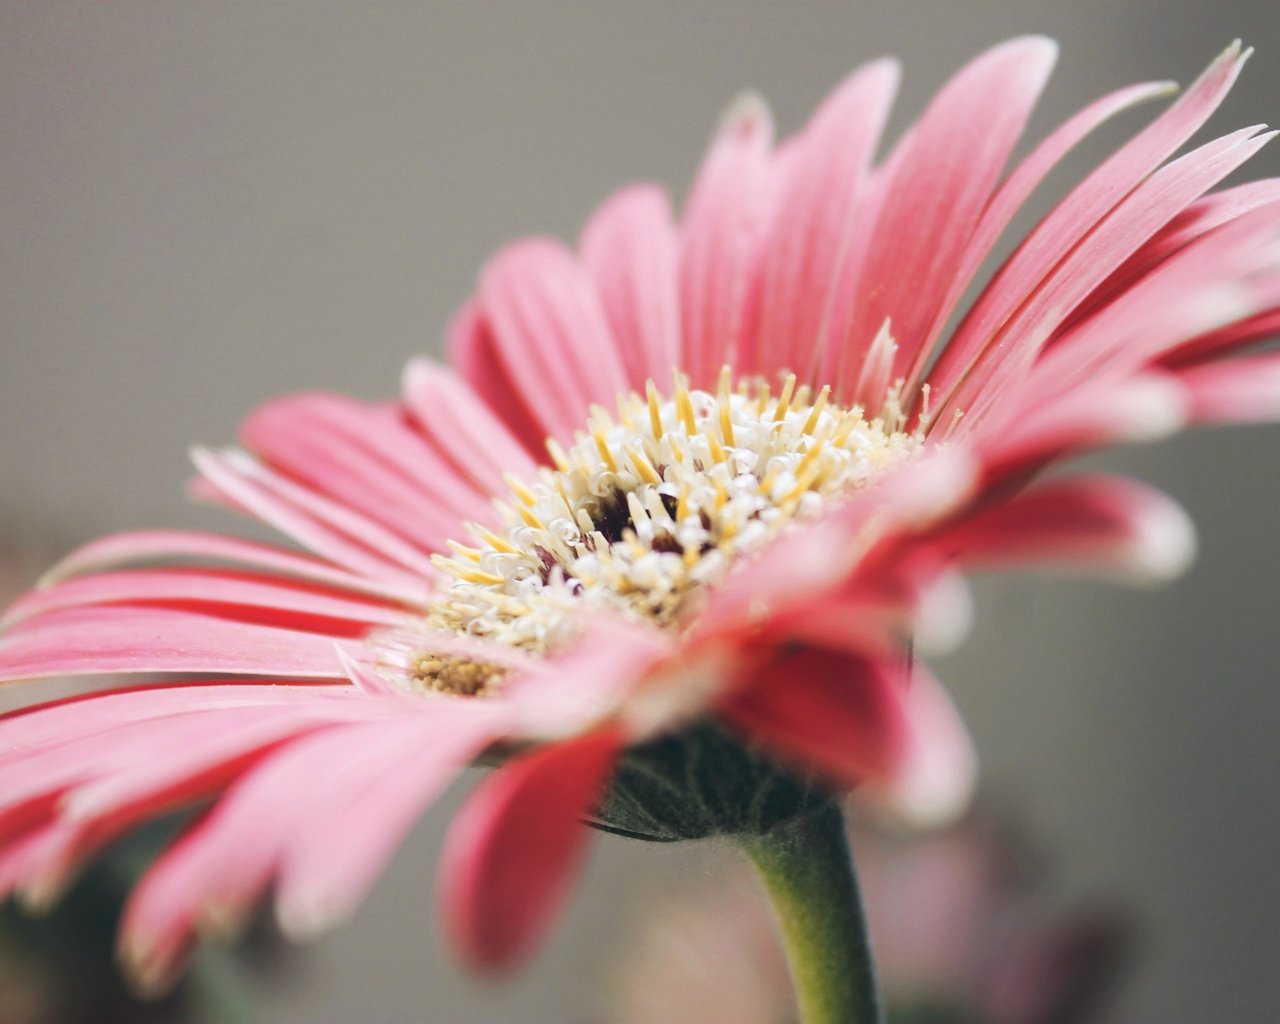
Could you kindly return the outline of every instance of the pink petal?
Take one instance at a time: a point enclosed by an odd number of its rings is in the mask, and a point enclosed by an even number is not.
[[[836,785],[852,786],[869,779],[887,779],[899,772],[907,749],[908,724],[904,716],[904,676],[901,669],[891,669],[885,662],[806,646],[791,653],[779,652],[739,683],[722,714],[752,742],[801,767],[817,769]]]
[[[1190,412],[1187,391],[1170,373],[1151,373],[1127,378],[1105,378],[1047,402],[1041,402],[1032,390],[1024,393],[1002,413],[985,420],[971,438],[982,454],[988,487],[1005,478],[1026,478],[1061,456],[1121,443],[1157,440],[1186,425]]]
[[[889,318],[901,346],[895,376],[911,365],[952,283],[957,265],[977,226],[1007,160],[1017,142],[1056,58],[1056,44],[1038,36],[1003,43],[972,61],[937,94],[915,128],[905,158],[896,165],[855,292],[844,300],[858,303],[836,374],[837,394],[849,397],[861,370],[863,359],[879,328]]]
[[[1187,347],[1201,345],[1203,336],[1251,319],[1260,311],[1280,303],[1280,279],[1275,270],[1280,247],[1275,218],[1279,206],[1258,209],[1201,237],[1170,256],[1089,317],[1058,336],[1037,363],[1029,382],[1040,399],[1046,400],[1095,383],[1102,376],[1134,373]]]
[[[324,725],[377,712],[385,702],[335,702],[320,695],[309,704],[194,708],[192,703],[171,705],[170,713],[111,724],[101,721],[84,723],[78,732],[63,729],[52,742],[6,758],[2,799],[9,808],[22,808],[41,796],[57,795],[61,801],[60,818],[44,827],[44,842],[11,877],[29,899],[43,906],[56,896],[88,857],[133,824],[209,794],[245,770],[270,747]],[[49,713],[37,711],[20,717],[38,723]],[[103,700],[85,701],[86,706],[101,708]]]
[[[364,706],[373,703],[349,685],[295,685],[287,681],[232,683],[210,681],[197,684],[180,683],[82,695],[30,709],[22,709],[0,718],[0,749],[6,754],[29,750],[79,734],[100,732],[129,723],[217,708],[257,708],[334,703],[340,708],[358,700]]]
[[[675,652],[670,631],[601,611],[582,616],[582,634],[575,643],[525,669],[505,683],[502,698],[511,705],[513,715],[512,734],[537,741],[555,740],[578,734],[619,713],[626,721],[630,736],[649,733],[654,726],[670,728],[677,723],[661,718],[661,699],[651,700],[643,691],[652,669]]]
[[[683,368],[695,387],[710,387],[723,364],[734,360],[745,324],[748,284],[756,259],[756,250],[766,210],[766,184],[773,125],[768,111],[759,98],[748,95],[727,113],[692,187],[680,225],[680,300]]]
[[[487,495],[505,494],[504,474],[510,473],[522,479],[531,479],[536,473],[537,465],[499,417],[486,405],[456,371],[426,359],[415,358],[406,365],[402,379],[402,397],[409,415],[439,449]]]
[[[972,739],[949,695],[927,670],[917,662],[904,695],[904,718],[908,735],[905,753],[896,772],[891,777],[871,781],[855,794],[859,803],[871,805],[911,828],[937,828],[954,820],[970,805],[977,784],[978,762]]]
[[[0,896],[7,898],[15,893],[24,880],[30,877],[41,856],[50,848],[50,833],[57,825],[46,816],[42,816],[40,822],[12,840],[7,839],[4,848],[0,852]]]
[[[1256,210],[1280,202],[1280,179],[1267,179],[1206,195],[1189,206],[1123,264],[1099,287],[1073,316],[1067,327],[1091,315],[1112,300],[1122,296],[1137,282],[1144,278],[1171,256],[1218,228],[1244,217]]]
[[[949,288],[906,376],[908,393],[913,392],[922,378],[927,362],[935,353],[935,345],[961,298],[1000,236],[1031,194],[1068,153],[1083,139],[1112,117],[1139,104],[1167,94],[1173,88],[1172,83],[1158,82],[1137,85],[1118,90],[1089,105],[1058,127],[1019,163],[1000,186],[984,211],[972,237],[965,248]]]
[[[369,665],[357,662],[345,649],[335,643],[335,654],[346,676],[354,686],[364,693],[371,696],[382,696],[395,695],[398,691],[391,683]]]
[[[295,937],[312,936],[348,914],[362,898],[413,823],[459,771],[501,733],[502,711],[477,700],[468,706],[436,707],[431,714],[417,714],[397,732],[388,731],[359,758],[345,760],[341,773],[327,782],[308,800],[307,814],[284,848],[276,901],[278,917],[286,934]]]
[[[1244,423],[1270,421],[1280,418],[1280,358],[1274,352],[1259,356],[1192,368],[1182,372],[1179,377],[1191,396],[1192,419],[1199,421],[1226,423]],[[1280,316],[1275,322],[1280,327]]]
[[[0,680],[6,681],[64,675],[136,672],[198,672],[287,676],[299,678],[336,679],[344,676],[333,650],[333,639],[324,635],[231,621],[187,612],[158,609],[101,607],[51,612],[0,639]]]
[[[504,248],[486,267],[481,275],[480,300],[492,332],[494,349],[510,380],[547,435],[567,439],[583,426],[591,403],[610,403],[627,388],[625,372],[598,296],[583,266],[562,245],[549,239],[527,239]]]
[[[1167,368],[1175,369],[1199,364],[1280,334],[1280,308],[1272,308],[1233,323],[1195,339],[1167,355],[1161,362]]]
[[[598,290],[631,388],[642,392],[646,378],[665,384],[680,361],[680,327],[677,291],[677,238],[668,195],[656,186],[636,185],[622,190],[605,202],[584,227],[579,245],[582,259]]]
[[[511,762],[482,781],[456,816],[447,835],[440,868],[438,900],[443,923],[467,960],[478,968],[506,968],[529,953],[551,926],[586,850],[589,834],[581,820],[591,812],[613,767],[619,741],[615,734],[603,731],[575,741],[549,746]]]
[[[132,894],[125,911],[121,935],[121,958],[136,982],[149,989],[162,990],[171,982],[193,944],[196,927],[225,934],[237,931],[270,882],[299,821],[305,820],[309,799],[350,763],[378,752],[388,731],[394,733],[404,724],[393,719],[388,722],[339,726],[302,738],[259,762],[147,872]]]
[[[1194,531],[1189,519],[1177,504],[1161,493],[1127,478],[1100,476],[1079,476],[1043,484],[985,509],[974,518],[943,535],[942,542],[967,566],[998,569],[1032,563],[1070,572],[1099,572],[1137,582],[1155,582],[1169,579],[1185,569],[1194,551]]]
[[[1158,230],[1204,192],[1251,157],[1273,136],[1269,134],[1256,137],[1257,128],[1248,128],[1213,141],[1159,170],[1135,189],[1098,228],[1074,249],[1000,330],[963,381],[940,405],[940,418],[946,420],[948,408],[964,409],[969,424],[979,419],[989,404],[998,400],[1008,383],[1023,375],[1067,315]]]
[[[823,102],[796,143],[797,150],[764,234],[758,300],[759,316],[734,366],[741,373],[761,372],[770,380],[778,370],[792,370],[807,376],[817,368],[815,347],[839,276],[840,261],[845,258],[850,233],[857,229],[859,205],[874,154],[900,78],[900,65],[894,60],[880,60],[856,70]]]
[[[936,391],[945,397],[954,389],[999,328],[1035,293],[1044,279],[1070,251],[1167,158],[1200,128],[1220,103],[1235,80],[1248,54],[1242,55],[1238,43],[1227,49],[1165,113],[1090,174],[1037,226],[1007,262],[957,330],[930,376]]]
[[[967,633],[972,620],[972,601],[964,579],[948,565],[946,559],[910,531],[900,536],[889,535],[837,586],[811,594],[810,599],[773,609],[757,623],[756,632],[759,639],[782,645],[800,643],[860,656],[892,657],[910,640],[919,653],[944,653],[955,648]]]
[[[213,534],[167,531],[138,531],[115,534],[90,542],[72,552],[45,574],[41,584],[55,583],[66,578],[135,562],[180,559],[227,561],[274,573],[279,573],[354,592],[371,594],[385,599],[417,605],[425,600],[430,589],[423,583],[407,588],[353,574],[313,558],[261,543]]]
[[[13,872],[13,880],[16,884],[16,893],[30,912],[40,913],[48,911],[66,890],[91,856],[118,836],[118,832],[94,823],[73,823],[54,818],[40,828],[33,837],[34,841],[25,851],[24,863]]]
[[[64,796],[66,804],[49,841],[57,845],[33,857],[28,869],[19,880],[23,893],[38,905],[49,905],[92,855],[136,824],[215,793],[239,775],[252,771],[255,763],[281,742],[293,741],[326,723],[320,717],[277,714],[256,720],[230,720],[227,714],[212,715],[197,723],[175,720],[148,724],[149,735],[138,736],[139,729],[131,730],[136,748],[132,757],[115,766],[101,766],[107,773],[100,780],[84,782]],[[232,726],[234,733],[220,731],[223,726]]]
[[[538,459],[542,455],[547,434],[528,405],[525,396],[509,374],[508,369],[497,349],[493,330],[481,310],[480,302],[475,297],[463,305],[448,326],[446,333],[446,350],[449,362],[456,368],[493,413],[499,417],[528,453]]]
[[[103,775],[92,782],[76,786],[66,798],[64,814],[72,820],[128,815],[131,819],[163,810],[225,787],[233,778],[253,770],[252,763],[283,741],[295,742],[318,729],[366,716],[334,713],[338,708],[319,703],[311,706],[197,712],[190,720],[177,719],[145,723],[149,732],[143,735],[128,758],[111,767],[98,763]]]
[[[400,625],[410,618],[407,610],[272,579],[222,571],[183,569],[175,570],[144,570],[99,574],[32,591],[9,608],[0,622],[6,628],[26,619],[60,609],[82,606],[124,603],[162,605],[182,610],[197,610],[243,620],[313,629],[326,622],[330,631],[343,632],[340,622],[357,625],[359,633],[374,625]]]
[[[245,446],[301,483],[363,514],[424,549],[441,550],[466,519],[490,514],[486,498],[416,431],[397,419],[393,411],[367,406],[342,396],[317,393],[286,396],[261,405],[243,422],[240,433]]]
[[[970,499],[978,479],[979,466],[972,453],[963,443],[933,449],[926,458],[909,462],[878,479],[875,486],[856,493],[831,513],[776,540],[756,559],[733,574],[709,595],[706,606],[690,627],[690,639],[716,643],[718,637],[737,635],[765,618],[798,610],[801,614],[831,594],[841,590],[878,540],[925,527]]]
[[[32,798],[71,787],[91,784],[138,768],[161,775],[168,769],[157,764],[156,757],[180,755],[188,743],[206,738],[222,726],[240,726],[257,721],[268,723],[291,720],[297,711],[285,705],[273,708],[222,708],[193,711],[183,708],[175,713],[116,723],[102,722],[98,729],[81,727],[76,731],[63,731],[41,744],[7,752],[3,758],[4,778],[0,786],[0,802],[12,807]],[[35,711],[28,717],[39,718],[45,712]]]
[[[319,553],[362,574],[403,580],[410,571],[432,580],[436,572],[425,552],[347,505],[329,499],[291,481],[240,451],[217,453],[197,448],[192,456],[199,472],[214,488],[258,518],[288,534]]]

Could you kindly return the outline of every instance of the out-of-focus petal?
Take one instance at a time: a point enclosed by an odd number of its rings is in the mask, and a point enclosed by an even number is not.
[[[344,675],[333,654],[333,638],[324,635],[234,621],[192,613],[162,609],[104,606],[51,612],[27,622],[0,638],[0,680],[6,681],[91,673],[163,672],[232,673],[334,680]]]
[[[509,967],[528,954],[555,918],[587,847],[590,832],[581,823],[598,799],[619,748],[619,737],[607,731],[524,755],[483,780],[450,825],[440,867],[438,904],[444,925],[469,962],[479,968],[492,970]]]
[[[981,568],[1004,568],[1030,564],[1068,573],[1097,573],[1139,583],[1163,582],[1180,573],[1189,564],[1195,548],[1194,529],[1188,517],[1172,499],[1136,481],[1110,476],[1079,476],[1039,485],[1005,502],[991,506],[947,534],[945,543],[966,566]]]
[[[401,390],[407,414],[452,461],[455,466],[470,477],[486,494],[501,493],[504,487],[503,476],[509,473],[524,478],[532,475],[537,466],[505,425],[472,390],[465,379],[451,369],[423,358],[414,358],[407,364],[403,373]]]
[[[844,301],[857,304],[833,383],[839,396],[850,397],[867,351],[882,323],[890,318],[901,346],[895,377],[910,367],[940,304],[950,290],[958,259],[964,252],[1056,59],[1057,45],[1041,36],[1005,42],[984,53],[955,75],[936,96],[913,130],[904,159],[897,166],[875,226],[868,256],[854,290]]]
[[[733,359],[745,327],[747,296],[766,207],[767,169],[772,137],[772,117],[760,98],[749,94],[728,110],[695,181],[680,224],[680,302],[683,369],[695,387],[710,387],[722,364]]]
[[[947,345],[929,376],[938,394],[949,395],[999,328],[1024,304],[1056,266],[1107,214],[1201,127],[1225,97],[1248,56],[1237,43],[1228,48],[1167,111],[1085,178],[1030,234],[983,293]]]
[[[245,446],[296,479],[373,519],[402,537],[428,550],[440,550],[466,519],[488,516],[486,497],[423,437],[386,409],[367,405],[339,395],[315,393],[281,397],[259,407],[244,421],[239,432]]]
[[[871,778],[856,794],[857,798],[898,821],[913,828],[933,828],[948,823],[964,812],[971,802],[977,784],[978,759],[971,737],[946,689],[918,662],[913,668],[904,701],[903,715],[907,736],[902,757],[896,772],[889,776]]]
[[[425,600],[429,589],[423,580],[412,587],[401,587],[341,569],[325,561],[255,541],[190,531],[156,530],[118,533],[92,541],[76,549],[44,574],[40,583],[47,585],[69,578],[140,562],[196,560],[234,563],[258,570],[310,581],[352,592],[371,594],[416,605]]]
[[[642,391],[647,378],[665,383],[680,364],[680,319],[677,277],[678,238],[668,195],[656,186],[637,185],[621,190],[603,204],[584,227],[579,245],[583,261],[598,288],[631,388]]]
[[[819,363],[814,346],[821,339],[832,304],[849,298],[836,292],[842,261],[847,257],[851,233],[870,230],[871,224],[862,223],[859,200],[864,197],[871,163],[900,78],[900,66],[893,60],[880,60],[856,70],[823,102],[795,142],[795,156],[788,168],[762,240],[760,279],[754,301],[754,320],[734,362],[739,374],[761,373],[771,380],[779,369],[795,371],[808,380]]]
[[[908,392],[914,395],[929,361],[936,353],[936,342],[946,323],[955,312],[956,305],[1000,236],[1037,186],[1080,141],[1109,119],[1136,105],[1170,93],[1173,83],[1155,82],[1126,87],[1092,103],[1064,123],[1046,138],[1014,168],[992,197],[961,258],[947,294],[935,315],[934,321],[917,350],[914,362],[905,375]]]
[[[404,608],[269,577],[210,570],[176,569],[101,573],[33,591],[10,607],[0,621],[0,626],[8,628],[31,617],[66,608],[120,604],[142,604],[186,610],[198,609],[236,619],[303,628],[315,619],[330,622],[339,633],[345,621],[362,632],[374,625],[394,625],[404,622],[410,613]]]
[[[1280,356],[1270,353],[1225,363],[1200,366],[1181,372],[1180,379],[1190,394],[1192,418],[1198,421],[1222,423],[1243,423],[1271,421],[1280,418]]]
[[[804,769],[817,769],[828,778],[850,787],[870,779],[889,779],[900,770],[907,750],[909,726],[904,715],[905,681],[901,672],[895,672],[886,661],[867,659],[807,646],[792,653],[784,651],[764,655],[769,660],[740,684],[723,713],[754,742]]]
[[[481,277],[480,300],[493,335],[494,350],[506,368],[507,376],[543,429],[543,435],[567,439],[582,425],[592,403],[610,403],[626,386],[625,372],[596,290],[579,261],[563,246],[549,239],[535,238],[511,244],[488,264]]]
[[[479,300],[473,297],[461,307],[447,328],[445,346],[449,361],[494,414],[496,415],[534,458],[541,456],[546,433],[499,355],[493,330],[483,314]]]

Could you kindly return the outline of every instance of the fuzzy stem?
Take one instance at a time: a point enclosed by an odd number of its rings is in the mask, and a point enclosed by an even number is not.
[[[877,990],[867,930],[842,814],[837,804],[828,803],[813,812],[777,828],[763,836],[742,837],[741,844],[755,866],[768,893],[779,927],[799,1005],[801,1024],[883,1024],[882,1010]]]

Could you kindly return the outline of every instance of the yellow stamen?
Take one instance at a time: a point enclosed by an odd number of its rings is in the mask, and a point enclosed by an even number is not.
[[[718,398],[719,420],[721,433],[724,443],[731,446],[736,445],[732,422],[729,395],[728,367],[725,367],[721,380],[721,386]]]
[[[505,582],[503,577],[477,569],[471,568],[452,560],[439,555],[432,555],[432,562],[436,567],[462,581],[491,586],[499,585]]]
[[[796,375],[793,373],[786,376],[773,418],[774,422],[782,422],[789,410],[797,380]]]
[[[708,426],[704,433],[707,439],[711,455],[713,459],[716,463],[723,463],[726,459],[726,455],[724,449],[714,431]]]
[[[818,397],[813,406],[810,415],[803,428],[802,432],[807,435],[812,435],[820,416],[827,404],[831,389],[829,385],[823,385]]]
[[[618,473],[618,467],[607,442],[604,436],[598,426],[593,427],[591,435],[595,443],[597,450],[606,466],[611,473]]]
[[[820,467],[815,464],[811,464],[803,467],[801,472],[797,474],[797,481],[794,487],[778,502],[783,505],[789,505],[797,500],[810,489],[820,472]]]
[[[814,442],[797,467],[796,474],[799,479],[816,461],[828,439],[829,430],[825,430],[815,438]]]
[[[766,494],[770,493],[778,473],[779,459],[771,459],[767,472],[761,480],[759,489],[761,493]]]
[[[770,385],[766,382],[762,382],[760,385],[757,402],[757,416],[763,417],[771,396]]]
[[[457,555],[468,559],[474,562],[479,562],[482,556],[483,552],[478,549],[464,545],[456,541],[450,540],[447,543],[449,548]]]
[[[855,407],[845,415],[838,425],[834,435],[831,439],[836,446],[843,446],[855,429],[865,421],[861,407]]]
[[[467,525],[474,535],[483,540],[498,551],[511,554],[521,554],[520,549],[482,526],[473,523]]]
[[[476,568],[468,572],[462,572],[458,573],[458,579],[464,580],[470,584],[483,584],[486,586],[497,586],[507,581],[493,572],[487,572]]]
[[[674,379],[675,383],[675,392],[674,396],[677,413],[687,433],[691,436],[697,432],[697,423],[688,389],[687,378],[677,372]]]
[[[643,453],[635,449],[627,449],[627,455],[629,460],[644,481],[655,486],[662,484],[662,479]]]
[[[532,490],[511,474],[504,474],[503,479],[513,494],[514,494],[526,505],[535,505],[538,499],[537,496]]]
[[[646,394],[649,412],[650,427],[652,435],[655,441],[661,441],[664,432],[662,424],[659,396],[655,385],[652,379],[647,379],[646,384]]]
[[[561,473],[568,474],[572,468],[567,454],[559,443],[553,438],[548,438],[545,443],[546,449],[557,469]]]
[[[616,405],[620,423],[628,432],[635,433],[634,422],[630,414],[631,396],[626,395],[619,393],[616,398]]]

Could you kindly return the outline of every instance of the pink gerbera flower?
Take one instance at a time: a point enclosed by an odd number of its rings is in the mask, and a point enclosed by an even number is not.
[[[899,74],[888,59],[860,68],[826,100],[803,130],[775,146],[765,106],[744,99],[724,119],[677,223],[661,189],[641,185],[618,192],[588,221],[576,251],[547,238],[520,241],[495,256],[448,333],[449,364],[411,363],[398,400],[369,404],[330,394],[291,395],[260,408],[242,428],[244,450],[196,451],[200,493],[273,525],[310,553],[198,532],[138,532],[109,537],[74,552],[6,615],[0,675],[13,679],[92,673],[202,674],[27,711],[0,723],[0,890],[47,902],[94,851],[142,819],[188,804],[204,809],[137,887],[122,927],[124,961],[145,985],[163,985],[201,932],[233,930],[269,889],[286,932],[307,935],[352,909],[421,810],[470,762],[495,763],[451,827],[442,868],[440,907],[450,933],[473,962],[501,966],[529,950],[550,923],[591,835],[581,822],[653,838],[765,832],[828,793],[854,786],[915,815],[942,816],[964,801],[971,776],[971,750],[947,700],[910,656],[957,641],[966,624],[961,569],[1039,562],[1152,579],[1178,570],[1192,548],[1187,520],[1169,500],[1131,481],[1087,475],[1036,481],[1044,466],[1085,449],[1166,434],[1192,421],[1251,421],[1280,412],[1280,357],[1236,354],[1280,325],[1280,180],[1206,194],[1271,137],[1247,127],[1170,160],[1220,103],[1247,56],[1233,45],[1176,102],[1071,191],[1020,245],[949,333],[960,300],[1027,196],[1078,141],[1117,112],[1170,91],[1164,83],[1124,88],[1081,111],[1005,170],[1056,55],[1052,42],[1031,37],[996,46],[957,74],[882,159],[875,156]]]

